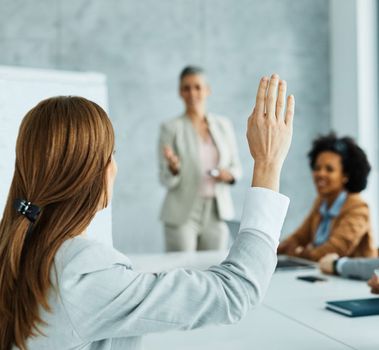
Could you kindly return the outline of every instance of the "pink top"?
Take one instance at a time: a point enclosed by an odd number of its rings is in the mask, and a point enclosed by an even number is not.
[[[210,170],[217,168],[219,157],[218,151],[214,143],[213,138],[209,137],[205,140],[199,136],[199,150],[200,166],[202,178],[200,185],[200,196],[204,198],[213,198],[215,195],[215,180],[209,174]]]

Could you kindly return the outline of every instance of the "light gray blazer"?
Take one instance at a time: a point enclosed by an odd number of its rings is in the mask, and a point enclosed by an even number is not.
[[[47,324],[39,326],[44,335],[38,335],[27,340],[27,350],[141,350],[141,336],[148,333],[183,329],[192,329],[211,324],[224,324],[236,322],[250,309],[258,304],[263,298],[276,265],[276,251],[280,233],[288,205],[288,198],[266,189],[254,188],[248,190],[241,222],[240,232],[226,259],[220,264],[203,271],[180,268],[160,273],[141,273],[133,270],[128,258],[112,248],[85,237],[76,237],[65,242],[59,250],[55,258],[56,276],[53,268],[52,279],[55,289],[50,290],[49,301],[51,312],[40,309],[40,315]]]
[[[348,278],[365,280],[369,280],[374,273],[374,270],[379,268],[379,258],[348,258],[342,263],[341,268],[340,275],[345,278]]]
[[[187,221],[199,192],[201,177],[199,153],[198,147],[199,141],[199,137],[192,124],[188,116],[182,115],[161,125],[159,141],[159,175],[160,181],[167,189],[167,193],[161,211],[161,220],[166,223],[176,225],[180,225]],[[206,116],[208,122],[209,128],[219,154],[219,159],[218,168],[228,169],[236,181],[241,177],[242,173],[234,131],[232,125],[228,119],[210,114]],[[215,196],[220,219],[229,220],[234,217],[234,212],[232,200],[230,192],[230,184],[222,183],[217,183],[215,187]],[[168,169],[167,162],[163,155],[163,147],[166,145],[170,146],[180,159],[181,165],[180,173],[174,177]]]

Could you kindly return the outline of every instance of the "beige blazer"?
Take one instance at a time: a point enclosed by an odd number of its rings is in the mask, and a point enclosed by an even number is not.
[[[167,189],[167,193],[163,203],[160,217],[163,222],[174,225],[180,225],[186,222],[189,217],[191,211],[199,192],[201,177],[199,153],[198,147],[199,137],[190,120],[187,116],[183,115],[161,125],[159,141],[159,175],[160,181]],[[230,171],[236,181],[241,177],[242,173],[234,132],[232,125],[228,119],[210,114],[206,116],[208,122],[209,128],[219,154],[219,160],[218,167],[226,169]],[[219,215],[221,219],[226,220],[232,219],[234,215],[233,205],[230,193],[230,184],[222,183],[217,183],[215,187],[215,196]],[[167,162],[163,155],[163,147],[166,145],[170,146],[179,157],[181,164],[180,172],[177,176],[172,175],[168,168]]]
[[[377,257],[377,250],[375,244],[371,225],[369,208],[367,204],[358,193],[349,193],[341,209],[340,214],[331,221],[330,230],[330,235],[327,241],[323,244],[310,250],[305,250],[301,256],[305,258],[317,261],[325,255],[329,253],[336,253],[341,256],[354,257]],[[321,221],[321,217],[319,210],[322,202],[322,198],[317,198],[309,215],[302,224],[286,241],[294,242],[298,245],[305,246],[314,241],[317,229]]]

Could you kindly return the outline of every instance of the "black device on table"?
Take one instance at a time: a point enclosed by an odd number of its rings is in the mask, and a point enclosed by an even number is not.
[[[307,275],[305,276],[297,276],[296,278],[300,280],[313,283],[316,282],[322,282],[327,281],[327,279],[323,277],[317,276]]]

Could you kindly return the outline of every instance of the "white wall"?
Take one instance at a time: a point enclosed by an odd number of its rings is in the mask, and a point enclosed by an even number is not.
[[[378,183],[379,179],[378,156],[378,74],[377,67],[378,63],[377,10],[377,0],[331,0],[330,5],[330,15],[331,37],[330,43],[331,63],[331,127],[341,135],[349,135],[354,137],[367,154],[372,167],[368,186],[363,195],[369,203],[375,232],[378,238],[379,222],[379,196]]]
[[[79,73],[49,70],[19,68],[0,66],[0,184],[0,210],[3,210],[14,170],[15,154],[15,145],[19,126],[22,119],[26,112],[37,104],[41,100],[52,96],[63,95],[79,95],[95,101],[105,109],[107,109],[107,89],[105,76],[100,74],[88,73]],[[111,244],[112,241],[111,208],[107,208],[98,214],[92,223],[88,230],[88,234],[98,240]]]

